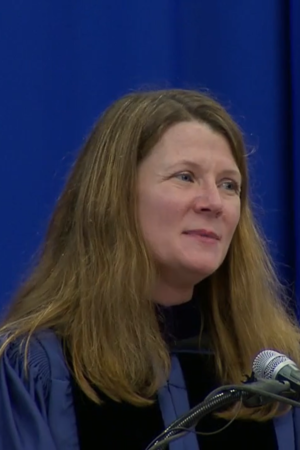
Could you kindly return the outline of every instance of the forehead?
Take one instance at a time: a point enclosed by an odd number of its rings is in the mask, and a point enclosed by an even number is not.
[[[168,129],[154,147],[152,151],[152,158],[158,160],[163,164],[170,164],[175,163],[180,159],[193,159],[195,163],[200,162],[210,161],[215,163],[236,165],[230,146],[226,139],[220,134],[212,130],[208,125],[202,123],[196,122],[184,122],[174,125]]]

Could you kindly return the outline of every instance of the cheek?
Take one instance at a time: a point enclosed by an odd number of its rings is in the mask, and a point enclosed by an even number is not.
[[[169,234],[175,227],[180,225],[180,219],[183,214],[183,206],[178,203],[178,199],[173,199],[168,196],[161,194],[157,195],[141,196],[139,206],[139,212],[142,229],[147,236],[157,234],[162,235],[166,227]]]
[[[227,220],[226,222],[228,234],[231,238],[232,237],[236,229],[240,219],[240,205],[234,205],[236,206],[230,208],[227,212],[226,217],[227,215]]]

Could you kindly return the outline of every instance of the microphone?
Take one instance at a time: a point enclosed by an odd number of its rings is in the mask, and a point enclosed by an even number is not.
[[[146,450],[161,450],[165,449],[168,443],[180,437],[188,432],[190,428],[207,415],[221,408],[227,407],[232,404],[241,399],[244,406],[251,408],[261,406],[271,401],[277,401],[294,406],[300,407],[300,403],[289,398],[290,388],[294,389],[291,395],[295,395],[295,391],[300,393],[300,371],[293,360],[288,358],[284,355],[272,350],[264,350],[257,355],[253,362],[252,369],[252,376],[248,377],[247,381],[240,385],[228,385],[219,387],[209,394],[202,402],[174,421],[158,436],[149,444]],[[223,429],[210,434],[214,434],[223,430]]]
[[[300,371],[295,362],[290,359],[283,354],[270,350],[264,350],[259,353],[255,358],[252,365],[254,376],[258,379],[267,379],[281,381],[287,381],[290,383],[290,387],[296,392],[300,393]]]

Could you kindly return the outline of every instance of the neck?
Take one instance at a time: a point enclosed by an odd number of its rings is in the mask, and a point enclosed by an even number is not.
[[[178,305],[189,302],[191,299],[193,294],[193,290],[194,286],[189,286],[179,285],[175,283],[170,283],[162,281],[159,281],[156,286],[154,290],[154,294],[153,296],[155,303],[166,307]]]

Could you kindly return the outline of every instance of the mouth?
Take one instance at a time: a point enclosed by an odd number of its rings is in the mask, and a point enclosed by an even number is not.
[[[184,232],[183,234],[191,235],[194,236],[198,236],[203,238],[212,239],[217,241],[221,240],[221,236],[211,230],[201,229],[197,229],[193,230],[189,230]]]

